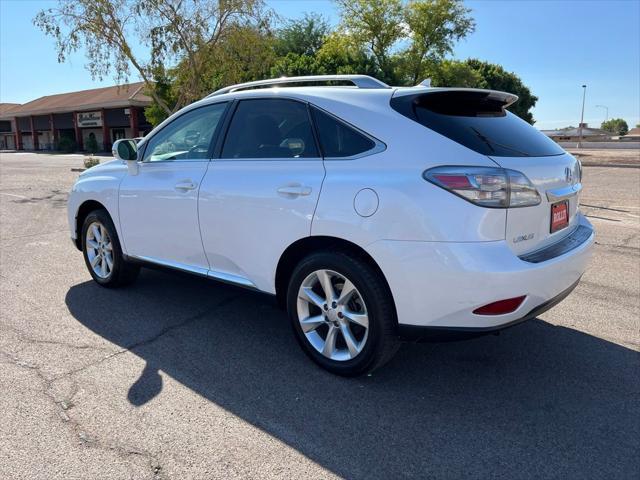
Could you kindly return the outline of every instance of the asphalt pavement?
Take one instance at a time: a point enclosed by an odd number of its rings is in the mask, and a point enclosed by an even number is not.
[[[81,479],[304,478],[391,479],[401,478],[476,479],[627,479],[640,478],[640,168],[585,167],[582,207],[597,229],[597,244],[592,265],[571,297],[539,318],[495,335],[464,342],[404,345],[390,364],[370,376],[356,379],[336,378],[313,365],[297,346],[286,317],[270,297],[196,277],[144,269],[137,283],[128,289],[106,290],[92,282],[80,254],[70,243],[66,217],[66,196],[82,163],[82,156],[2,152],[0,164],[0,479]]]

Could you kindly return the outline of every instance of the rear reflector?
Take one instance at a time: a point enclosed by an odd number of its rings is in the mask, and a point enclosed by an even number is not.
[[[511,313],[518,309],[523,302],[526,296],[518,297],[507,299],[502,300],[485,305],[474,310],[473,313],[479,315],[500,315],[504,314]]]

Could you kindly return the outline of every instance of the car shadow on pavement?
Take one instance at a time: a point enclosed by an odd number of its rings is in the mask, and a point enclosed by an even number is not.
[[[638,416],[639,356],[635,351],[573,329],[555,326],[537,319],[496,335],[463,342],[440,344],[403,345],[394,360],[371,376],[353,379],[340,378],[324,372],[309,361],[296,344],[287,319],[271,297],[193,277],[144,269],[137,284],[127,289],[107,290],[88,282],[71,287],[65,299],[72,316],[95,333],[143,358],[147,365],[138,380],[129,388],[128,400],[138,407],[162,392],[161,371],[206,398],[285,443],[336,474],[348,478],[532,478],[637,478],[640,466],[637,454],[640,423]]]

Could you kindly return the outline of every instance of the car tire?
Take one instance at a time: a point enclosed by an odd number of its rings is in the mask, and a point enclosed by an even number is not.
[[[101,209],[90,212],[84,220],[81,233],[83,255],[88,270],[94,280],[101,286],[112,288],[129,285],[135,281],[139,273],[140,267],[125,260],[113,221],[107,211]]]
[[[351,377],[366,374],[382,366],[392,358],[399,346],[396,311],[390,291],[382,275],[364,258],[343,251],[313,253],[301,260],[292,273],[287,292],[287,309],[295,335],[305,353],[318,365],[335,374]],[[328,281],[330,293],[326,294]]]

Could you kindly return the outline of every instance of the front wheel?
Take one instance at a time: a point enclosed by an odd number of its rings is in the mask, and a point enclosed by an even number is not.
[[[355,376],[370,372],[386,363],[396,352],[399,344],[397,336],[395,308],[389,290],[380,274],[362,258],[342,252],[320,252],[304,258],[292,273],[287,295],[287,307],[295,334],[305,353],[320,366],[333,373],[345,376]]]
[[[127,285],[135,281],[139,272],[139,266],[125,261],[115,227],[108,213],[104,210],[95,210],[88,215],[83,223],[82,234],[83,255],[89,272],[95,281],[102,286],[109,287],[117,287]]]

